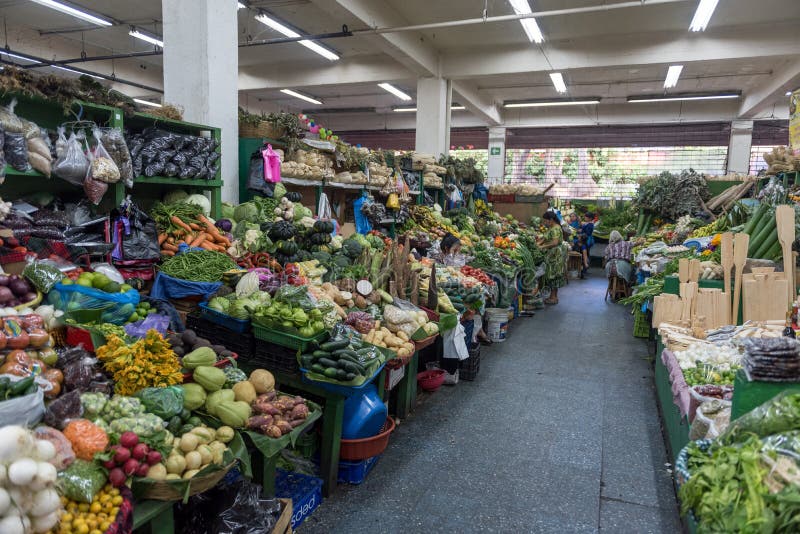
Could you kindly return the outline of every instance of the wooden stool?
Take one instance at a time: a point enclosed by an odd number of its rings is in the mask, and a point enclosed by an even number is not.
[[[567,265],[567,271],[581,271],[583,267],[583,258],[581,253],[573,251],[568,252]]]
[[[604,300],[606,300],[611,297],[612,302],[616,302],[621,298],[625,298],[630,296],[630,284],[625,280],[617,276],[609,277],[609,281]]]

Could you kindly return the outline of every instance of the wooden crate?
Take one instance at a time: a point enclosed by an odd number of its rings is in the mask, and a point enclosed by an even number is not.
[[[292,534],[291,522],[293,507],[291,499],[282,498],[278,500],[283,504],[283,510],[271,532],[271,534]]]

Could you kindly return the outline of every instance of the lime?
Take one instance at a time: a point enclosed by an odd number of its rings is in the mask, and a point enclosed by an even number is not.
[[[93,287],[92,280],[88,278],[78,278],[78,279],[75,284],[85,287],[89,287],[89,288]]]
[[[135,322],[139,320],[140,318],[138,314],[137,313],[133,313],[129,318],[130,323],[131,322]]]
[[[101,273],[95,273],[93,276],[92,283],[93,287],[100,289],[107,285],[111,280],[105,275]]]
[[[63,278],[60,283],[63,285],[72,285],[74,284],[73,280],[67,277]]]
[[[122,292],[126,292],[131,290],[132,288],[133,287],[128,284],[122,284],[120,287],[120,291]]]

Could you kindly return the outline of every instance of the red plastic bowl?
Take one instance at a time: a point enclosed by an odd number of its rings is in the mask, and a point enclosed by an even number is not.
[[[417,378],[420,387],[424,390],[429,392],[433,392],[439,389],[445,380],[446,371],[439,369],[432,369],[434,370],[429,370],[418,373]]]
[[[368,459],[383,453],[388,445],[389,437],[395,428],[395,422],[391,417],[387,417],[386,421],[378,434],[371,437],[351,440],[345,439],[340,439],[340,460],[351,461],[359,461]]]

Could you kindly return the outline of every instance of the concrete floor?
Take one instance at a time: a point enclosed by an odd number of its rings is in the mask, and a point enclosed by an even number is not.
[[[478,380],[460,383],[423,397],[411,417],[399,425],[386,452],[361,486],[342,486],[299,528],[300,533],[500,532],[505,533],[550,532],[680,533],[681,528],[658,417],[652,373],[645,341],[633,338],[630,309],[603,301],[606,283],[601,270],[593,269],[588,280],[572,282],[561,291],[560,304],[513,322],[507,342],[484,348]]]

